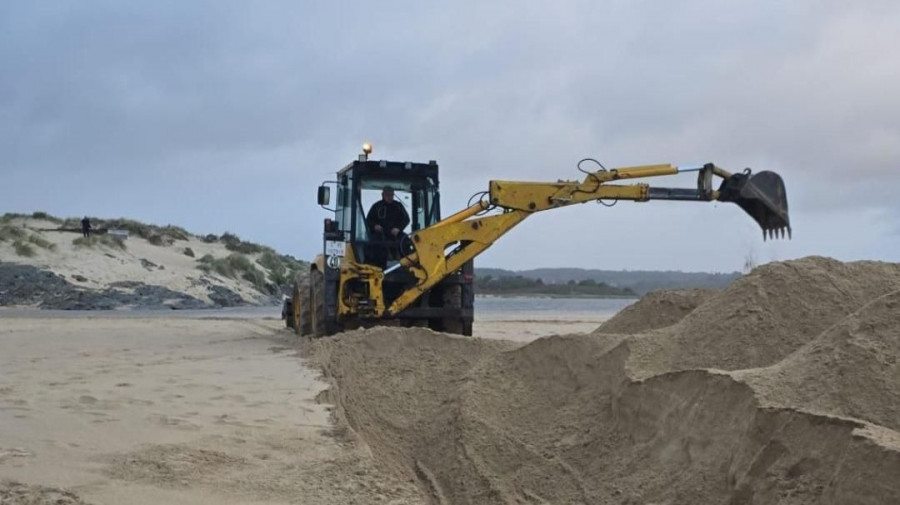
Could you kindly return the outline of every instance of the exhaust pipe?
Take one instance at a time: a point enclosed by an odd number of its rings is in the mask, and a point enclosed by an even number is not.
[[[758,223],[762,230],[764,240],[768,238],[784,238],[785,234],[790,238],[791,230],[785,186],[781,176],[771,171],[762,171],[753,175],[748,167],[743,173],[734,174],[724,179],[719,189],[718,201],[735,203],[751,216]]]

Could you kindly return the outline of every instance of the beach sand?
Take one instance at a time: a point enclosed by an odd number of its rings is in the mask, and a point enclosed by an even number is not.
[[[403,504],[583,503],[880,504],[900,503],[900,393],[900,265],[876,262],[843,263],[827,258],[811,257],[761,266],[718,293],[670,292],[650,294],[588,333],[572,333],[601,323],[603,314],[561,314],[552,310],[484,313],[472,338],[437,333],[423,328],[385,327],[352,331],[312,341],[295,337],[276,319],[192,319],[164,313],[138,318],[121,310],[103,317],[0,313],[0,504],[224,503]]]
[[[2,503],[23,503],[26,495],[36,503],[56,503],[63,488],[88,503],[103,504],[308,503],[312,504],[381,503],[421,503],[414,485],[381,473],[364,447],[347,440],[329,421],[329,407],[315,400],[327,385],[317,379],[319,372],[304,365],[293,350],[291,337],[277,320],[219,320],[96,318],[30,318],[4,317],[0,321],[0,490]]]

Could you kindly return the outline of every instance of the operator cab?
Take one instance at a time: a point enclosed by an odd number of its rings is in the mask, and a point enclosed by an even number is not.
[[[410,236],[441,221],[438,164],[434,161],[423,163],[370,160],[371,146],[366,144],[359,158],[338,171],[335,179],[319,186],[318,203],[333,214],[324,223],[323,252],[310,267],[309,276],[298,273],[287,313],[299,333],[308,332],[319,336],[333,334],[338,329],[386,323],[385,318],[395,325],[426,326],[435,330],[464,335],[472,335],[474,295],[472,281],[475,268],[471,259],[454,272],[446,272],[438,282],[399,312],[383,318],[383,311],[420,282],[412,270],[399,267],[399,260],[415,252]],[[386,187],[392,188],[393,198],[381,198]],[[376,219],[367,219],[374,206]]]
[[[340,261],[336,256],[343,256],[345,244],[349,243],[358,262],[371,264],[384,268],[395,264],[402,255],[411,252],[408,235],[440,221],[438,165],[434,160],[428,163],[396,162],[368,159],[369,151],[337,172],[337,181],[327,181],[319,190],[319,204],[334,212],[334,218],[325,221],[325,254],[329,267],[336,268]],[[373,232],[367,224],[367,218],[374,204],[382,200],[382,192],[387,186],[393,189],[395,203],[399,201],[409,218],[409,223],[396,238]],[[334,206],[329,208],[332,187],[336,195]]]

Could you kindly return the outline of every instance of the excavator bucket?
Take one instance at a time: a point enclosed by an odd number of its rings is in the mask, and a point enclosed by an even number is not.
[[[719,201],[734,202],[752,217],[762,228],[764,241],[767,238],[784,238],[785,232],[790,239],[791,229],[788,212],[788,205],[784,182],[778,174],[770,171],[762,171],[753,175],[748,168],[744,173],[734,174],[723,181],[719,189]]]

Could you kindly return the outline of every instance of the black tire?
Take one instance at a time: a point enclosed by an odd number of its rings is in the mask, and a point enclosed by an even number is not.
[[[308,271],[302,271],[295,274],[292,297],[292,313],[291,311],[292,327],[298,336],[312,335],[310,307],[311,309],[311,302],[309,298],[310,290],[309,281],[310,277]]]
[[[462,301],[462,286],[458,284],[453,284],[444,286],[443,293],[443,307],[455,309],[461,313]],[[471,335],[471,326],[470,324],[466,334],[466,325],[464,321],[460,316],[454,317],[444,317],[441,322],[442,331],[453,334],[464,335]]]
[[[286,328],[292,329],[296,326],[295,323],[295,319],[293,313],[293,306],[292,299],[285,299],[283,302],[282,316],[285,321]]]
[[[335,320],[327,318],[325,307],[325,291],[324,274],[318,270],[313,270],[310,274],[310,289],[311,311],[312,329],[311,333],[315,338],[319,338],[332,335],[339,331],[339,327]]]

